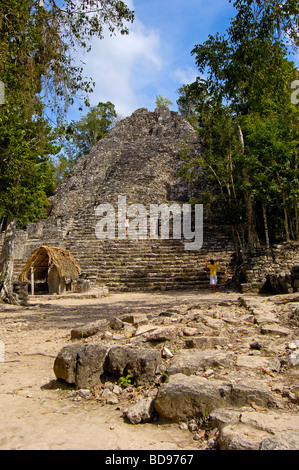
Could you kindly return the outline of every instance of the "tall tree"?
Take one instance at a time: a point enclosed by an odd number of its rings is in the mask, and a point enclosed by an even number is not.
[[[209,162],[210,174],[206,173],[210,182],[218,175],[217,182],[220,189],[220,199],[223,203],[231,192],[233,180],[235,194],[242,198],[242,203],[237,205],[243,209],[240,220],[246,220],[246,249],[251,252],[259,246],[261,226],[257,216],[261,211],[263,215],[263,237],[269,247],[269,219],[273,221],[273,213],[283,211],[285,238],[290,237],[290,212],[299,214],[296,208],[298,200],[298,168],[297,163],[298,141],[298,111],[291,102],[291,84],[295,71],[294,64],[288,60],[287,47],[291,42],[296,47],[296,34],[298,30],[299,7],[297,2],[289,1],[282,2],[274,0],[238,0],[233,3],[236,8],[236,16],[232,19],[226,35],[209,36],[208,40],[192,49],[199,70],[206,78],[183,88],[179,103],[183,112],[191,112],[196,121],[197,126],[206,143],[206,151],[203,158]],[[229,109],[227,123],[231,122],[230,133],[223,124],[223,119],[216,109]],[[237,234],[238,240],[243,238],[244,224],[240,224]],[[206,107],[212,100],[214,111]],[[278,231],[277,227],[271,233],[272,237],[277,235]],[[229,139],[225,146],[220,145],[225,138]],[[203,116],[208,116],[207,122],[203,123]],[[235,217],[226,219],[236,222]],[[230,170],[221,170],[221,166]],[[225,183],[230,180],[230,187]],[[236,139],[240,142],[236,146]],[[202,172],[206,166],[202,165]]]
[[[127,22],[133,21],[133,14],[121,0],[66,0],[62,1],[48,0],[2,0],[0,6],[0,80],[5,84],[5,103],[0,106],[0,221],[5,221],[7,228],[0,258],[0,296],[13,300],[12,287],[13,246],[16,223],[23,223],[43,215],[46,204],[46,197],[51,185],[50,175],[53,169],[50,164],[49,155],[58,152],[54,145],[55,137],[50,127],[47,115],[55,113],[59,120],[69,104],[73,103],[75,95],[81,97],[88,105],[88,94],[92,89],[92,80],[84,78],[82,64],[77,64],[73,59],[76,48],[90,50],[90,39],[94,36],[102,37],[105,25],[112,35],[118,29],[123,35],[128,33]]]
[[[105,103],[101,102],[96,106],[91,107],[87,114],[78,121],[73,121],[68,124],[60,126],[60,134],[62,134],[59,140],[62,146],[62,150],[58,157],[58,163],[56,166],[57,177],[58,181],[69,173],[77,159],[81,156],[89,153],[91,149],[96,143],[107,135],[114,125],[116,121],[117,115],[114,105],[109,101]]]

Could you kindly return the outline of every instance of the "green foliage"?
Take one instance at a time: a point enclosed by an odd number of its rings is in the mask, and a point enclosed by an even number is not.
[[[157,95],[156,98],[156,107],[165,107],[170,108],[173,104],[170,100],[166,98],[161,95]]]
[[[18,94],[27,105],[42,97],[52,112],[56,111],[58,115],[74,102],[74,96],[79,93],[84,100],[85,104],[89,104],[88,93],[92,91],[93,85],[92,80],[86,78],[82,75],[83,67],[75,63],[73,59],[74,53],[77,49],[90,50],[90,41],[94,35],[103,38],[103,26],[107,27],[112,35],[118,29],[123,34],[128,34],[128,28],[124,25],[125,21],[133,21],[134,15],[123,2],[116,0],[66,0],[59,2],[52,0],[44,0],[44,7],[39,7],[39,0],[2,0],[0,7],[0,78],[6,85],[7,90]]]
[[[298,203],[299,199],[298,172],[299,112],[291,102],[291,83],[297,74],[294,65],[287,57],[286,36],[297,46],[295,33],[298,29],[299,7],[297,2],[260,1],[240,0],[233,3],[237,10],[225,36],[215,35],[193,49],[199,71],[205,77],[181,88],[178,103],[180,111],[186,116],[198,131],[203,140],[205,148],[203,153],[194,158],[186,157],[184,170],[187,178],[200,185],[204,182],[201,198],[207,213],[216,217],[215,223],[231,226],[238,249],[252,251],[258,247],[261,241],[269,245],[269,240],[274,241],[299,237]]]
[[[15,218],[22,224],[46,215],[46,209],[48,205],[47,198],[52,192],[54,187],[53,176],[54,169],[48,156],[56,152],[51,136],[51,129],[43,118],[33,117],[25,117],[21,110],[17,110],[7,105],[0,108],[0,218],[10,219]]]
[[[129,33],[124,21],[133,21],[133,14],[121,0],[66,0],[59,2],[52,0],[2,0],[0,6],[0,79],[5,85],[5,104],[0,106],[0,220],[15,218],[22,224],[46,215],[47,197],[53,191],[54,177],[54,168],[50,157],[58,153],[57,136],[51,128],[49,117],[54,118],[54,112],[60,122],[69,104],[73,103],[75,95],[89,105],[88,95],[92,90],[92,81],[82,76],[82,67],[73,61],[74,51],[79,48],[89,50],[89,43],[93,36],[103,37],[103,28],[105,24],[112,35],[118,29],[123,34]],[[102,132],[106,131],[106,123],[102,121]],[[92,137],[96,139],[100,136],[96,134]]]
[[[120,377],[118,381],[118,385],[123,388],[126,388],[131,385],[135,385],[136,384],[132,382],[132,377],[129,373],[126,377],[122,376]]]
[[[61,152],[58,158],[58,162],[56,165],[56,173],[58,181],[69,173],[77,159],[81,156],[89,153],[91,149],[96,143],[107,135],[115,123],[117,115],[113,104],[109,101],[105,103],[100,102],[97,106],[90,108],[90,111],[78,121],[73,121],[69,124],[60,126],[60,135]]]

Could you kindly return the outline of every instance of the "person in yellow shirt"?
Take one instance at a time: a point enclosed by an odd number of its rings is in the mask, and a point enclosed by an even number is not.
[[[217,261],[211,259],[206,265],[206,269],[207,267],[210,271],[210,284],[212,288],[212,292],[215,293],[218,280],[217,277]]]

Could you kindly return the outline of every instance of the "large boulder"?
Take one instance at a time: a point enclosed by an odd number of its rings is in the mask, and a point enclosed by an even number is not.
[[[107,359],[107,364],[106,368],[107,374],[117,379],[122,376],[126,376],[129,374],[134,382],[138,385],[151,382],[154,378],[161,360],[161,356],[158,351],[152,349],[138,348],[134,348],[127,346],[115,346],[110,349]]]
[[[155,404],[156,411],[162,416],[173,421],[179,421],[196,417],[204,418],[217,408],[224,408],[230,406],[234,406],[241,407],[247,405],[252,405],[262,407],[271,406],[274,402],[273,396],[266,382],[260,380],[244,379],[239,382],[235,380],[231,381],[223,382],[219,380],[209,380],[195,375],[187,376],[183,374],[176,374],[169,377],[169,381],[162,385],[159,390]]]
[[[204,417],[216,408],[220,408],[225,406],[225,397],[221,396],[220,389],[203,378],[195,376],[187,376],[183,374],[177,374],[170,377],[168,382],[162,385],[155,401],[155,408],[159,415],[169,420],[177,422],[197,417]]]
[[[54,365],[54,372],[57,378],[63,380],[80,388],[91,388],[96,385],[103,375],[109,376],[116,380],[123,376],[130,375],[132,379],[137,385],[144,384],[149,384],[154,378],[161,361],[161,355],[158,351],[151,349],[134,348],[127,346],[110,346],[99,344],[73,344],[65,347],[60,351],[55,360]]]
[[[75,384],[79,388],[91,388],[98,383],[102,374],[104,373],[105,361],[110,348],[106,346],[98,344],[78,344],[76,345],[69,345],[63,348],[56,357],[54,364],[54,372],[57,378],[65,381],[71,384]]]
[[[213,427],[217,427],[219,431],[218,445],[220,450],[299,450],[299,434],[298,430],[299,422],[299,417],[295,414],[291,415],[280,410],[270,410],[256,411],[249,407],[245,408],[223,409],[216,410],[210,414],[210,422]]]

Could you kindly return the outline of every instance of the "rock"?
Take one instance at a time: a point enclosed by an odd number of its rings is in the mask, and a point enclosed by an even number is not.
[[[203,373],[203,377],[208,377],[214,374],[214,370],[212,369],[208,369]]]
[[[209,416],[210,421],[211,425],[213,428],[217,427],[218,429],[229,424],[233,425],[234,424],[238,423],[240,420],[241,410],[239,409],[220,408],[211,412]]]
[[[294,350],[299,349],[299,340],[295,340],[293,341],[287,345],[288,348],[292,350]]]
[[[240,409],[221,409],[213,411],[210,415],[210,420],[212,427],[216,426],[219,430],[219,438],[218,443],[220,450],[299,450],[299,434],[298,430],[299,422],[299,418],[297,414],[290,417],[289,413],[273,411],[256,412],[248,408],[242,408]]]
[[[239,383],[231,382],[222,382],[218,380],[208,380],[202,377],[194,376],[187,376],[183,374],[177,374],[169,377],[168,381],[160,387],[155,403],[155,407],[158,413],[162,416],[173,421],[183,421],[187,419],[196,418],[200,417],[204,418],[213,411],[219,408],[224,408],[228,406],[240,407],[253,404],[260,407],[270,406],[274,404],[272,393],[266,383],[260,380],[246,379]]]
[[[113,391],[108,388],[107,388],[103,390],[102,395],[103,398],[109,398],[114,396]]]
[[[163,417],[176,422],[187,420],[196,417],[203,417],[210,413],[213,409],[225,406],[225,400],[221,395],[220,391],[216,386],[211,384],[206,380],[202,378],[194,376],[188,377],[182,374],[177,374],[169,378],[169,381],[160,387],[155,403],[155,410]]]
[[[121,387],[117,386],[119,385],[114,385],[113,388],[113,390],[112,390],[114,394],[119,395],[120,395],[122,391]]]
[[[147,315],[141,314],[126,314],[121,317],[122,322],[129,323],[136,326],[143,325],[148,323],[148,319]]]
[[[254,350],[259,350],[266,349],[269,344],[269,341],[255,340],[250,343],[250,348]]]
[[[165,311],[164,311],[159,314],[159,317],[173,317],[171,316],[181,313],[177,310],[173,309],[169,309]]]
[[[219,449],[222,450],[259,450],[261,442],[270,436],[268,432],[263,431],[239,424],[240,425],[228,425],[221,429],[218,441]]]
[[[182,331],[185,336],[194,336],[201,333],[199,331],[198,328],[192,327],[184,327]]]
[[[151,421],[152,417],[153,417],[154,407],[154,400],[152,397],[148,397],[140,400],[129,408],[125,414],[128,420],[133,424],[137,424],[143,422],[143,423]]]
[[[287,336],[291,334],[291,330],[287,328],[271,323],[270,324],[266,324],[262,325],[260,330],[261,332],[261,334],[268,335],[273,335],[282,337]]]
[[[266,438],[262,441],[260,446],[260,450],[299,450],[299,431],[287,431],[282,434],[274,435],[276,436]]]
[[[217,347],[224,347],[228,345],[228,338],[224,337],[219,337],[205,336],[197,337],[197,336],[186,340],[186,345],[188,348],[207,349],[211,349]]]
[[[167,372],[171,375],[181,373],[188,375],[192,375],[199,371],[203,371],[209,368],[214,368],[221,367],[230,368],[234,364],[236,355],[232,352],[225,352],[213,350],[208,350],[200,351],[193,349],[195,350],[182,351],[178,352],[171,361]]]
[[[138,384],[149,383],[154,379],[156,372],[161,360],[161,356],[158,351],[151,349],[132,348],[128,346],[117,346],[111,348],[107,357],[107,362],[106,367],[107,373],[118,379],[119,377],[123,376],[132,375],[133,381]]]
[[[229,403],[235,406],[239,406],[250,405],[254,404],[260,407],[265,407],[274,405],[275,402],[274,397],[268,385],[268,382],[251,378],[247,379],[242,379],[242,381],[229,383],[229,387],[231,388],[229,395]]]
[[[79,345],[74,345],[66,346],[60,351],[55,360],[54,365],[54,372],[57,378],[65,381],[70,384],[76,384],[76,374],[77,360],[78,354],[82,353],[84,345]]]
[[[114,330],[119,330],[123,328],[124,326],[124,322],[118,318],[116,317],[115,317],[110,321],[109,326]]]
[[[263,369],[270,372],[273,371],[280,371],[280,363],[279,359],[275,358],[268,357],[254,356],[242,354],[239,354],[237,357],[236,365],[241,368],[244,368],[257,370],[261,370]]]
[[[155,330],[150,332],[146,334],[146,341],[164,341],[173,339],[176,336],[177,332],[177,328],[175,327],[159,327],[161,328],[156,328]]]
[[[54,372],[57,378],[65,381],[71,384],[75,384],[77,387],[85,389],[90,388],[97,384],[101,376],[104,372],[104,364],[110,348],[104,345],[92,344],[83,345],[79,344],[77,345],[70,345],[63,348],[59,353],[54,362]]]
[[[106,400],[106,403],[109,405],[115,405],[119,403],[119,401],[117,397],[113,396],[110,397],[109,396]]]
[[[77,361],[76,374],[76,386],[83,388],[91,388],[99,382],[101,376],[104,372],[104,367],[106,358],[110,348],[102,345],[92,344],[88,344],[84,346],[82,353],[78,355]]]
[[[194,432],[198,430],[198,426],[194,420],[192,420],[192,421],[188,423],[188,428],[190,432]]]
[[[289,356],[288,361],[288,365],[291,367],[298,367],[299,365],[299,350],[295,350],[297,351],[293,351]]]
[[[111,340],[113,338],[113,334],[111,332],[107,331],[105,331],[102,336],[101,339]]]
[[[180,422],[179,429],[184,430],[188,430],[188,424],[184,422],[182,422],[181,424]]]
[[[86,338],[94,335],[105,330],[105,329],[108,325],[108,321],[104,319],[102,319],[95,322],[90,323],[73,329],[71,331],[71,338],[72,340]]]
[[[120,341],[125,337],[121,334],[114,334],[113,336],[112,334],[112,339],[116,341]]]
[[[79,389],[78,391],[78,395],[82,398],[83,398],[87,399],[90,395],[90,390],[88,389]]]
[[[162,357],[165,358],[172,358],[174,356],[168,348],[164,347],[163,348],[161,352]]]
[[[154,330],[158,327],[154,325],[146,324],[148,325],[142,325],[138,327],[134,334],[134,336],[139,336]]]

